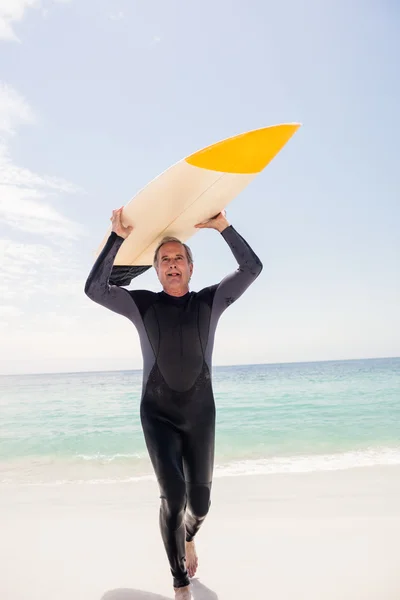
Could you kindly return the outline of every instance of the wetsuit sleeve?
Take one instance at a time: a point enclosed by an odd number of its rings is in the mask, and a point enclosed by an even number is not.
[[[214,316],[220,315],[226,308],[240,297],[244,292],[255,280],[262,271],[263,266],[260,260],[248,244],[232,226],[230,226],[223,230],[221,234],[229,246],[239,266],[237,270],[224,278],[216,287],[213,304],[213,310]]]
[[[114,261],[118,251],[124,240],[125,239],[113,232],[111,232],[110,236],[92,268],[85,285],[84,291],[87,296],[95,302],[115,312],[125,316],[134,321],[139,317],[139,313],[135,303],[129,291],[123,288],[109,284],[109,279],[112,269]]]

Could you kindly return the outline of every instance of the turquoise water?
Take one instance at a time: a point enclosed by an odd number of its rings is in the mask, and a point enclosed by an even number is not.
[[[224,367],[214,368],[213,381],[217,411],[216,476],[256,473],[311,471],[377,464],[400,464],[400,358]],[[134,480],[153,475],[139,421],[139,402],[141,390],[141,371],[136,371],[10,376],[0,376],[0,482],[26,484],[57,484],[75,481],[94,483]]]

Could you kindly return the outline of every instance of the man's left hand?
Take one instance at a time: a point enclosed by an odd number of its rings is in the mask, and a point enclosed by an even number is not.
[[[230,226],[230,225],[226,218],[226,211],[224,210],[218,214],[205,222],[194,225],[197,228],[210,228],[215,229],[221,232],[225,229]]]

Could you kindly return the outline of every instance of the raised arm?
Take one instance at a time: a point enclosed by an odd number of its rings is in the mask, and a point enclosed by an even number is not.
[[[220,213],[217,217],[204,224],[201,224],[196,227],[211,227],[219,231],[229,246],[238,264],[237,270],[227,276],[217,285],[213,305],[213,312],[220,314],[231,304],[239,298],[244,292],[255,280],[262,271],[263,266],[260,260],[248,244],[243,238],[227,221],[224,213]]]
[[[121,222],[121,218],[122,208],[114,211],[111,218],[113,229],[104,247],[93,266],[87,279],[84,290],[86,295],[95,302],[111,310],[134,320],[138,311],[129,291],[123,288],[109,284],[109,279],[117,253],[124,240],[133,228],[131,227],[124,227]]]

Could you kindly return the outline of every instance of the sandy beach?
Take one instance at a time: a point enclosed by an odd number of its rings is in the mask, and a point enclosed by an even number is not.
[[[294,599],[395,600],[400,599],[400,576],[398,544],[400,537],[400,466],[360,468],[327,472],[215,478],[213,489],[212,507],[198,538],[199,570],[192,584],[194,600]],[[0,498],[0,558],[1,562],[0,597],[6,600],[163,600],[173,598],[169,569],[158,529],[158,491],[154,481],[144,481],[139,483],[2,486]]]

